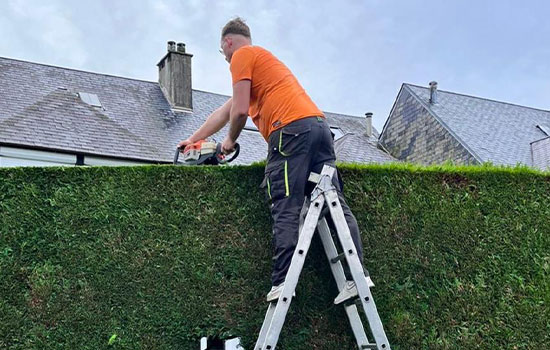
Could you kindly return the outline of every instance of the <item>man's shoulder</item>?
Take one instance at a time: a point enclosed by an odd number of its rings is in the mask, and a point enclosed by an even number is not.
[[[238,64],[247,63],[254,63],[259,61],[257,60],[263,61],[273,56],[269,51],[261,47],[257,46],[247,45],[249,46],[244,46],[235,51],[233,55],[232,64],[237,64],[236,62],[240,62]]]
[[[245,53],[243,52],[258,54],[256,53],[264,52],[268,52],[267,50],[259,46],[250,45],[246,45],[238,49],[235,53]]]

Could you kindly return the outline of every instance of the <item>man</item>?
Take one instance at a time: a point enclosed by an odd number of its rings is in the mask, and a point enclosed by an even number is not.
[[[306,189],[308,177],[311,171],[320,172],[324,164],[335,164],[335,156],[331,132],[323,114],[316,106],[288,68],[268,51],[260,47],[252,45],[249,27],[239,17],[227,22],[222,31],[220,51],[230,65],[233,87],[233,96],[222,106],[211,114],[202,126],[188,139],[180,142],[178,146],[182,147],[210,136],[218,131],[229,122],[230,126],[228,134],[222,144],[222,151],[227,154],[231,153],[249,115],[268,144],[269,149],[263,184],[272,203],[271,212],[274,221],[273,230],[273,242],[275,251],[272,278],[272,288],[267,297],[268,301],[276,300],[282,291],[285,279],[298,239],[298,230],[301,210],[305,197],[311,189]],[[334,182],[339,191],[339,198],[360,259],[362,262],[362,247],[357,223],[345,201],[337,177]],[[358,295],[353,281],[348,281],[345,287],[335,299],[336,304]],[[368,283],[372,284],[367,274]]]

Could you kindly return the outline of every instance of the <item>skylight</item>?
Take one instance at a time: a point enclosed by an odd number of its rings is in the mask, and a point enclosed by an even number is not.
[[[344,135],[344,133],[340,128],[336,127],[330,127],[331,132],[334,134],[334,141],[335,141],[343,137]]]
[[[88,104],[89,105],[96,107],[102,107],[102,105],[97,95],[89,93],[81,92],[79,92],[78,95],[82,101]]]
[[[538,128],[548,136],[550,136],[550,127],[549,127],[546,125],[537,125]]]

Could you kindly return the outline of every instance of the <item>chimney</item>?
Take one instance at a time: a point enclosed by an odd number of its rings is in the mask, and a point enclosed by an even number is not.
[[[185,43],[176,43],[170,40],[167,45],[167,53],[158,64],[159,70],[159,83],[164,94],[174,109],[180,109],[188,111],[192,111],[192,90],[191,67],[191,61],[192,55],[185,52]]]
[[[365,135],[368,137],[371,137],[373,133],[372,128],[372,121],[373,113],[371,112],[367,112],[366,114],[365,112],[366,120],[366,131]]]
[[[437,103],[437,87],[438,83],[436,81],[432,81],[429,83],[430,91],[430,97],[429,102],[430,104],[434,104]]]

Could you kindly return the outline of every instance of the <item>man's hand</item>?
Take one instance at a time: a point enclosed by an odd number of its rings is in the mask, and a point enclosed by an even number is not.
[[[227,136],[223,142],[221,148],[222,153],[226,155],[233,153],[235,150],[235,144],[237,143]]]
[[[183,153],[184,148],[188,145],[194,143],[189,139],[185,139],[187,140],[180,141],[177,146]]]

